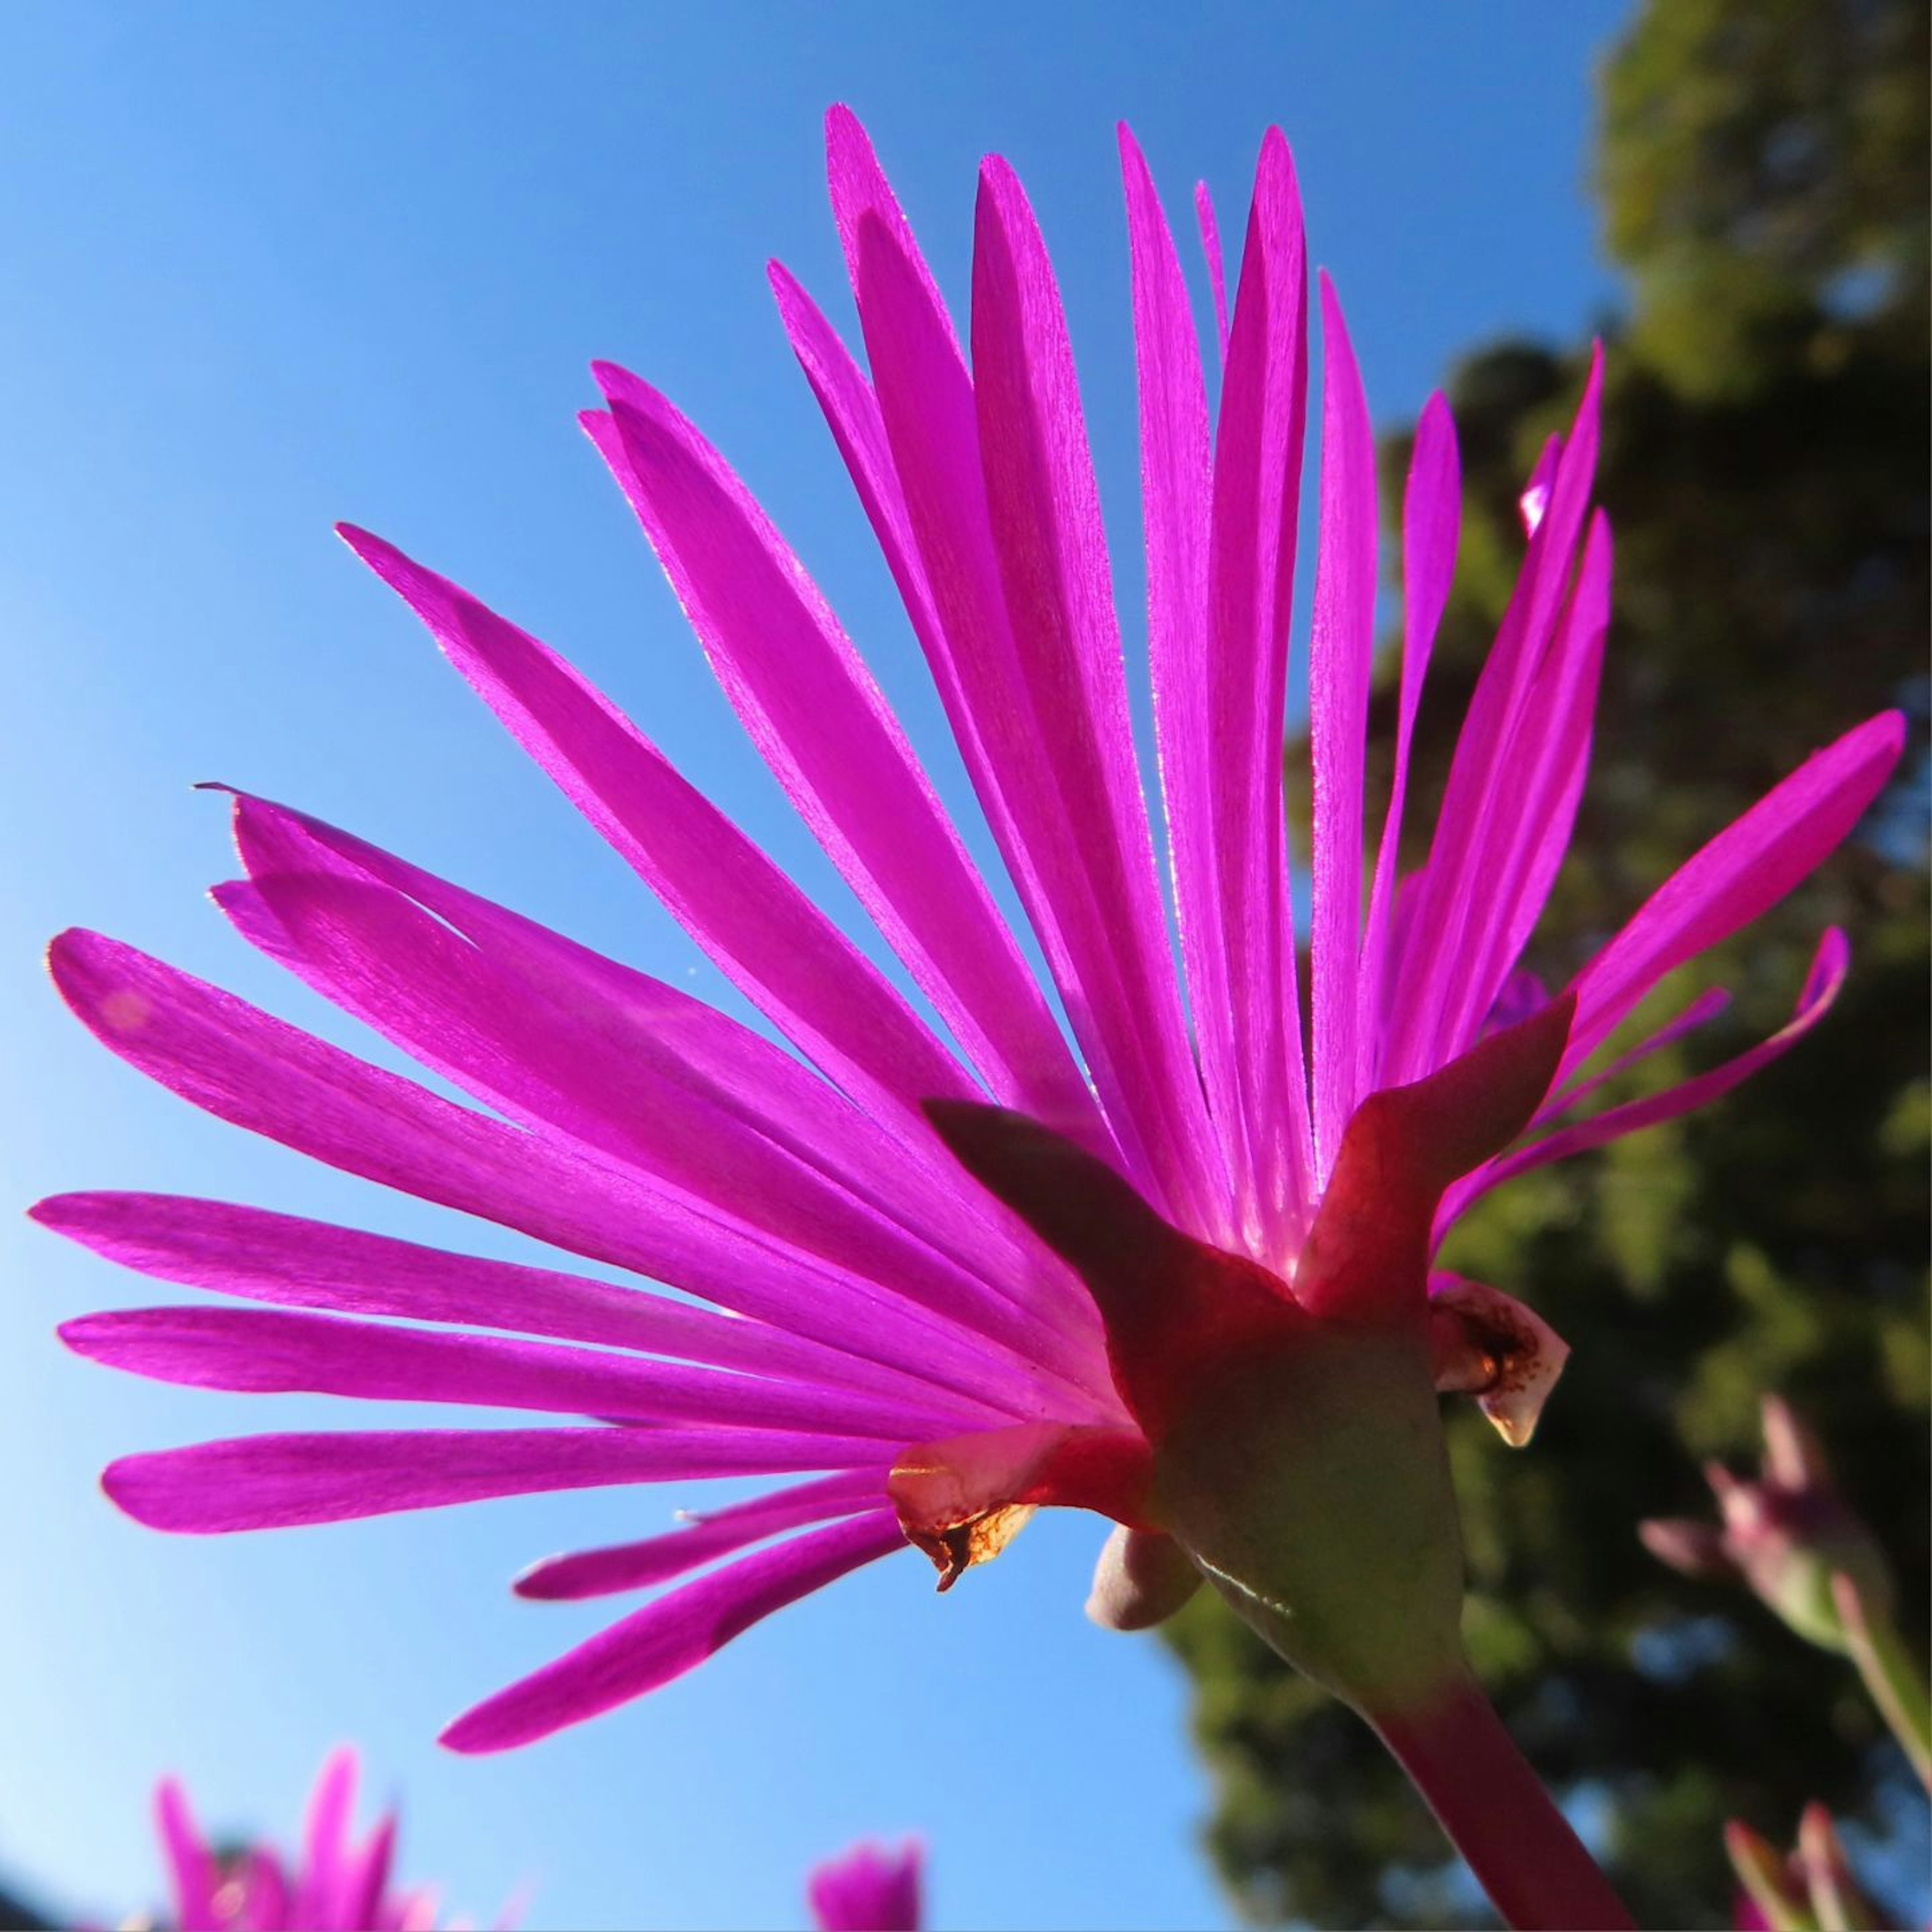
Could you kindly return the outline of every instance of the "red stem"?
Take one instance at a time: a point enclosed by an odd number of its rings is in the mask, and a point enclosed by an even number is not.
[[[1631,1932],[1634,1922],[1478,1688],[1466,1678],[1439,1700],[1416,1712],[1370,1718],[1377,1731],[1415,1784],[1507,1924],[1521,1932]]]

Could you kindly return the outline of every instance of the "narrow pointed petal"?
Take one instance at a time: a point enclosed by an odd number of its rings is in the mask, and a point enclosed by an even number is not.
[[[912,271],[926,304],[944,321],[946,308],[936,280],[919,248],[913,231],[886,176],[867,132],[850,108],[840,103],[830,110],[826,118],[828,190],[855,294],[859,292],[863,230],[868,224],[878,224]],[[963,374],[965,359],[952,337],[954,357]]]
[[[164,1778],[156,1792],[157,1818],[175,1905],[175,1922],[182,1932],[211,1932],[218,1924],[214,1900],[217,1878],[214,1861],[194,1821],[184,1788],[177,1778]]]
[[[1054,902],[1076,970],[1088,1047],[1110,1112],[1129,1118],[1166,1198],[1180,1204],[1192,1225],[1218,1232],[1226,1228],[1225,1168],[1214,1145],[1184,1027],[1134,746],[1103,526],[1065,320],[1045,244],[1016,176],[997,158],[983,166],[976,219],[972,334],[976,402],[985,493],[1021,682],[1034,724],[1034,748],[1068,850]]]
[[[972,662],[1005,629],[979,474],[970,376],[944,301],[863,129],[848,108],[835,107],[827,116],[828,183],[850,280],[879,391],[876,394],[818,313],[785,277],[778,292],[789,333],[832,429],[899,588],[972,784],[1059,984],[1064,983],[1035,860],[1006,792],[1010,778],[987,734],[994,716],[983,703],[984,669]],[[941,470],[911,482],[946,499],[934,530],[947,549],[929,559],[922,542],[904,475],[905,423],[896,449],[884,399],[895,383],[908,394],[912,433],[932,431]],[[972,598],[962,631],[961,598]]]
[[[773,262],[767,271],[783,326],[830,428],[928,658],[946,656],[945,642],[910,524],[876,396],[870,381],[808,293],[782,264]]]
[[[1202,181],[1196,184],[1195,203],[1203,250],[1211,286],[1220,348],[1224,358],[1227,353],[1229,339],[1229,314],[1224,252],[1214,201],[1208,182]]]
[[[1844,934],[1834,928],[1824,934],[1790,1020],[1776,1034],[1713,1070],[1655,1094],[1611,1108],[1569,1127],[1555,1131],[1472,1174],[1444,1201],[1438,1236],[1476,1198],[1517,1174],[1604,1145],[1634,1132],[1704,1108],[1786,1052],[1814,1028],[1834,1005],[1850,970],[1850,946]]]
[[[1735,1580],[1739,1574],[1737,1567],[1726,1552],[1723,1533],[1713,1524],[1694,1519],[1654,1519],[1642,1521],[1637,1527],[1640,1540],[1652,1555],[1686,1576],[1704,1580]]]
[[[1822,1444],[1814,1430],[1782,1396],[1768,1390],[1760,1396],[1760,1420],[1765,1445],[1764,1473],[1770,1483],[1796,1492],[1834,1488],[1834,1476]]]
[[[1124,124],[1119,131],[1132,252],[1148,573],[1150,679],[1172,866],[1195,1045],[1217,1138],[1232,1177],[1238,1220],[1259,1228],[1232,1004],[1226,910],[1216,850],[1217,747],[1208,577],[1213,484],[1206,394],[1196,328],[1176,248],[1144,158]]]
[[[515,1580],[516,1594],[533,1600],[574,1600],[644,1587],[670,1580],[786,1530],[880,1507],[885,1499],[889,1466],[883,1462],[874,1468],[837,1474],[706,1514],[672,1531],[630,1544],[553,1557],[536,1564]]]
[[[505,1330],[674,1357],[755,1376],[867,1390],[923,1404],[932,1412],[988,1418],[1000,1412],[956,1397],[905,1372],[884,1370],[762,1322],[730,1317],[603,1281],[439,1250],[250,1208],[170,1196],[102,1193],[53,1197],[31,1210],[34,1220],[106,1258],[154,1278],[280,1306]]]
[[[917,1100],[937,1093],[966,1096],[971,1082],[887,980],[774,864],[672,768],[657,748],[605,698],[538,641],[370,533],[343,526],[344,541],[416,610],[455,664],[518,740],[652,890],[724,972],[834,1080],[867,1106],[898,1119],[916,1114]]]
[[[1241,1245],[1271,1264],[1293,1251],[1306,1225],[1315,1186],[1282,791],[1285,710],[1306,400],[1307,293],[1305,239],[1292,157],[1279,130],[1270,129],[1258,156],[1214,442],[1204,744],[1193,748],[1211,801],[1206,814],[1175,846],[1176,895],[1204,1077],[1234,1180]]]
[[[359,1856],[352,1875],[344,1924],[358,1927],[376,1924],[392,1876],[398,1829],[397,1815],[392,1811],[382,1816]]]
[[[567,1154],[536,1137],[473,1113],[274,1020],[245,1003],[99,935],[70,932],[56,940],[49,957],[57,984],[78,1016],[112,1050],[164,1085],[209,1112],[346,1170],[534,1235],[562,1248],[658,1278],[862,1357],[920,1372],[967,1392],[976,1383],[993,1406],[1010,1408],[1011,1377],[956,1329],[908,1306],[899,1315],[842,1292],[847,1279],[694,1214],[638,1175],[579,1148]]]
[[[1811,758],[1705,847],[1667,880],[1574,981],[1579,1017],[1566,1067],[1581,1064],[1664,975],[1750,922],[1784,898],[1847,837],[1888,779],[1904,748],[1906,725],[1901,713],[1888,711],[1859,725]]]
[[[441,1742],[465,1754],[496,1751],[529,1743],[644,1695],[690,1670],[762,1618],[862,1566],[906,1546],[891,1514],[875,1514],[793,1539],[776,1549],[752,1556],[662,1597],[544,1669],[485,1701],[447,1727]]]
[[[638,515],[734,707],[796,806],[995,1095],[1073,1131],[1094,1132],[1093,1103],[1037,985],[892,712],[823,598],[745,487],[688,422],[651,387],[608,364],[598,365],[616,434],[594,418],[589,426]]]
[[[1440,392],[1432,396],[1419,418],[1405,496],[1403,522],[1403,640],[1397,728],[1390,790],[1376,861],[1363,947],[1357,1062],[1358,1091],[1370,1091],[1379,1076],[1384,1045],[1385,1004],[1393,943],[1396,889],[1414,729],[1431,652],[1450,591],[1460,539],[1461,512],[1460,465],[1454,418]]]
[[[248,796],[236,796],[237,844],[251,874],[317,872],[399,892],[518,976],[527,986],[596,1031],[605,1052],[664,1082],[666,1106],[724,1110],[731,1120],[1003,1289],[1076,1336],[1093,1334],[1091,1313],[1077,1291],[986,1198],[958,1188],[951,1163],[920,1120],[914,1139],[896,1136],[775,1044],[679,990],[610,960],[322,822]],[[301,976],[310,968],[280,922],[257,916],[244,900],[217,892],[250,939]]]
[[[1539,1112],[1538,1124],[1553,1121],[1570,1112],[1600,1088],[1727,1011],[1732,1000],[1727,989],[1714,987],[1700,996],[1678,1016],[1602,1069],[1558,1090]]]
[[[1325,275],[1321,280],[1325,371],[1322,460],[1322,548],[1317,580],[1310,667],[1314,846],[1311,964],[1316,1144],[1318,1173],[1326,1180],[1355,1102],[1363,905],[1364,792],[1367,708],[1374,650],[1378,528],[1375,452],[1367,403],[1339,303]]]
[[[845,1389],[816,1388],[556,1345],[398,1327],[278,1310],[199,1307],[107,1311],[66,1323],[58,1332],[67,1346],[87,1359],[156,1380],[244,1393],[322,1393],[356,1399],[453,1403],[653,1424],[675,1420],[726,1427],[814,1430],[898,1444],[931,1427],[930,1411]]]
[[[1496,998],[1540,917],[1565,856],[1587,777],[1592,729],[1610,618],[1612,556],[1610,525],[1600,512],[1592,520],[1573,595],[1551,650],[1532,679],[1522,728],[1509,755],[1492,824],[1482,910],[1472,918],[1465,982],[1460,999],[1452,1004],[1448,1038],[1459,1042],[1473,1036],[1482,1014]]]
[[[1467,957],[1480,954],[1496,889],[1491,868],[1493,839],[1507,838],[1502,800],[1510,792],[1520,730],[1534,734],[1552,722],[1530,706],[1530,692],[1569,589],[1594,479],[1598,444],[1603,358],[1594,356],[1575,423],[1554,469],[1547,513],[1540,520],[1503,624],[1479,680],[1456,743],[1431,850],[1399,966],[1400,990],[1384,1077],[1406,1082],[1419,1078],[1460,1052],[1487,1004],[1471,1019],[1462,1010]]]
[[[398,1512],[566,1490],[875,1466],[878,1441],[765,1430],[590,1429],[416,1430],[268,1435],[224,1440],[124,1458],[108,1467],[102,1488],[124,1512],[148,1527],[180,1534],[217,1534],[362,1519]]]
[[[294,1924],[308,1926],[328,1926],[345,1922],[339,1916],[352,1874],[347,1865],[348,1844],[359,1768],[356,1753],[345,1748],[334,1753],[326,1762],[310,1801],[300,1877],[293,1894]]]
[[[592,1149],[658,1186],[692,1216],[767,1240],[846,1275],[852,1302],[889,1311],[904,1298],[964,1334],[975,1330],[1012,1352],[1018,1374],[1029,1360],[1078,1375],[1078,1351],[1018,1297],[952,1262],[769,1139],[740,1115],[640,1056],[615,1054],[562,992],[490,958],[400,893],[310,873],[266,874],[256,886],[310,982],[418,1060],[541,1137],[568,1136],[566,1152]]]

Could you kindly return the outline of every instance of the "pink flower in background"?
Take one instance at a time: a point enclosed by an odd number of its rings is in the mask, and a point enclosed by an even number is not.
[[[922,1924],[922,1850],[916,1841],[908,1840],[896,1852],[874,1843],[864,1843],[815,1868],[808,1882],[808,1898],[814,1923],[821,1932],[919,1932]]]
[[[158,1822],[169,1870],[172,1897],[170,1922],[177,1932],[430,1932],[437,1922],[436,1894],[431,1888],[401,1891],[392,1888],[392,1867],[397,1840],[397,1816],[386,1814],[358,1844],[352,1826],[358,1763],[354,1750],[344,1748],[328,1759],[311,1797],[301,1850],[292,1862],[266,1843],[227,1851],[202,1835],[178,1780],[165,1779],[157,1791]]]
[[[963,345],[858,122],[830,118],[831,196],[856,298],[868,374],[794,280],[773,268],[784,325],[896,580],[982,808],[1052,980],[1048,994],[860,656],[806,573],[724,460],[660,394],[599,364],[606,408],[586,417],[740,717],[944,1031],[560,657],[391,544],[355,530],[351,547],[419,614],[448,656],[796,1054],[674,989],[305,814],[253,797],[236,800],[244,878],[215,896],[242,937],[477,1103],[376,1069],[160,962],[95,934],[56,941],[52,969],[64,997],[113,1052],[197,1106],[352,1172],[713,1304],[439,1250],[258,1209],[149,1194],[72,1194],[41,1204],[40,1220],[101,1254],[164,1280],[270,1306],[214,1305],[97,1314],[63,1330],[83,1355],[166,1382],[514,1409],[562,1425],[258,1435],[116,1462],[107,1491],[129,1514],[189,1533],[280,1528],[541,1491],[800,1474],[686,1527],[539,1564],[518,1582],[526,1597],[570,1599],[676,1586],[458,1720],[446,1734],[458,1750],[519,1745],[640,1696],[692,1668],[754,1622],[844,1574],[904,1547],[909,1534],[946,1580],[998,1550],[1041,1502],[1091,1507],[1116,1519],[1096,1604],[1110,1622],[1146,1622],[1198,1579],[1162,1534],[1184,1507],[1155,1480],[1154,1450],[1229,1351],[1285,1327],[1426,1329],[1433,1376],[1477,1396],[1512,1439],[1525,1438],[1562,1348],[1498,1290],[1437,1274],[1430,1261],[1459,1214],[1514,1174],[1716,1099],[1792,1045],[1829,1006],[1846,969],[1842,935],[1826,934],[1789,1026],[1736,1058],[1662,1094],[1583,1116],[1600,1082],[1717,1008],[1702,999],[1606,1067],[1600,1050],[1672,970],[1783,898],[1848,836],[1895,762],[1903,734],[1894,716],[1863,724],[1818,754],[1666,881],[1579,975],[1548,1000],[1518,970],[1567,848],[1585,776],[1609,612],[1610,539],[1591,508],[1600,370],[1592,370],[1574,424],[1531,478],[1516,597],[1477,688],[1425,863],[1399,881],[1407,758],[1431,645],[1450,586],[1460,521],[1458,460],[1448,406],[1424,412],[1405,499],[1400,719],[1394,789],[1372,837],[1365,726],[1376,634],[1378,514],[1368,409],[1338,303],[1324,280],[1319,552],[1309,668],[1314,768],[1312,924],[1305,1038],[1286,828],[1280,807],[1294,565],[1306,415],[1308,289],[1299,203],[1288,150],[1277,133],[1263,146],[1232,309],[1210,248],[1223,368],[1211,415],[1194,311],[1145,164],[1122,133],[1138,362],[1151,674],[1179,959],[1170,946],[1162,869],[1137,758],[1106,538],[1065,322],[1041,236],[1018,180],[986,164],[975,226],[970,328]]]
[[[1654,1556],[1686,1575],[1742,1582],[1801,1636],[1827,1648],[1845,1651],[1851,1647],[1834,1598],[1834,1578],[1848,1577],[1870,1617],[1889,1619],[1894,1604],[1888,1564],[1870,1532],[1839,1491],[1822,1446],[1804,1420],[1779,1396],[1767,1394],[1760,1399],[1765,1454],[1756,1478],[1740,1479],[1720,1462],[1707,1463],[1705,1474],[1721,1513],[1721,1526],[1694,1519],[1653,1519],[1639,1525],[1642,1540]]]

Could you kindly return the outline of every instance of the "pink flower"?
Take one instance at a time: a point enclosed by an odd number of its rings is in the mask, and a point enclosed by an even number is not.
[[[1852,1647],[1834,1598],[1834,1578],[1849,1577],[1870,1618],[1889,1619],[1894,1595],[1888,1565],[1870,1530],[1851,1509],[1838,1488],[1822,1445],[1808,1426],[1780,1396],[1767,1393],[1760,1400],[1765,1456],[1756,1479],[1740,1479],[1720,1462],[1707,1464],[1706,1477],[1721,1511],[1722,1527],[1694,1519],[1652,1519],[1639,1526],[1642,1540],[1654,1556],[1686,1575],[1742,1581],[1799,1635],[1826,1648],[1846,1652]]]
[[[256,1436],[134,1457],[104,1481],[130,1514],[158,1528],[224,1532],[367,1516],[538,1490],[809,1475],[660,1536],[539,1563],[524,1595],[583,1598],[677,1584],[459,1720],[446,1740],[465,1751],[522,1744],[646,1693],[910,1534],[946,1578],[997,1551],[1038,1503],[1081,1503],[1122,1524],[1096,1590],[1102,1614],[1148,1621],[1208,1570],[1229,1591],[1265,1594],[1232,1568],[1266,1549],[1328,1559],[1331,1531],[1352,1568],[1334,1583],[1352,1607],[1370,1602],[1363,1563],[1409,1586],[1405,1534],[1460,1593],[1454,1515],[1404,1515],[1438,1461],[1432,1376],[1526,1435],[1560,1346],[1505,1295],[1439,1276],[1432,1321],[1430,1258],[1459,1214],[1524,1170],[1706,1103],[1785,1050],[1821,1018],[1844,980],[1846,944],[1828,933],[1789,1026],[1736,1059],[1659,1096],[1580,1119],[1598,1054],[1675,967],[1736,932],[1786,894],[1850,832],[1901,744],[1895,716],[1862,725],[1820,752],[1676,873],[1547,1001],[1516,973],[1569,842],[1610,614],[1610,538],[1590,508],[1601,369],[1532,479],[1520,586],[1464,726],[1426,865],[1398,881],[1407,752],[1460,526],[1454,428],[1440,398],[1424,412],[1405,501],[1401,724],[1394,794],[1370,842],[1364,741],[1376,634],[1378,519],[1371,421],[1340,308],[1324,279],[1320,538],[1310,671],[1315,779],[1308,1037],[1304,1039],[1286,828],[1279,806],[1304,418],[1308,285],[1294,170],[1271,132],[1259,160],[1216,416],[1178,256],[1138,148],[1121,134],[1138,352],[1152,678],[1180,961],[1131,728],[1120,633],[1066,323],[1046,249],[1018,179],[989,160],[980,181],[968,344],[963,347],[858,122],[830,119],[830,181],[869,376],[782,268],[772,278],[784,321],[896,579],[1068,1024],[1066,1028],[861,659],[802,566],[722,458],[656,391],[600,365],[606,408],[586,417],[748,732],[950,1035],[950,1042],[640,732],[544,646],[398,550],[359,530],[350,545],[418,612],[462,674],[802,1058],[657,982],[315,820],[252,796],[236,801],[244,878],[215,894],[243,937],[478,1103],[379,1070],[129,947],[70,932],[52,965],[74,1010],[112,1050],[195,1104],[362,1176],[689,1292],[718,1311],[568,1272],[473,1258],[224,1203],[131,1194],[80,1194],[43,1204],[46,1224],[134,1269],[268,1306],[100,1314],[68,1324],[68,1343],[108,1364],[169,1382],[507,1408],[566,1425]],[[1242,1383],[1228,1365],[1266,1358],[1301,1390]],[[1299,1660],[1356,1696],[1353,1663],[1304,1650]],[[1616,1065],[1711,1017],[1702,1000]],[[1205,1414],[1247,1430],[1238,1450],[1198,1428]]]
[[[174,1932],[430,1932],[436,1923],[436,1898],[433,1890],[399,1891],[392,1888],[391,1870],[397,1835],[397,1816],[387,1814],[358,1846],[352,1826],[358,1768],[356,1752],[346,1748],[334,1753],[322,1767],[311,1798],[302,1849],[292,1863],[265,1844],[236,1852],[220,1850],[199,1831],[178,1780],[164,1779],[156,1792],[158,1823],[170,1874]]]
[[[908,1840],[896,1852],[874,1843],[864,1843],[817,1868],[810,1875],[807,1894],[814,1921],[821,1932],[920,1932],[923,1852],[917,1841]]]

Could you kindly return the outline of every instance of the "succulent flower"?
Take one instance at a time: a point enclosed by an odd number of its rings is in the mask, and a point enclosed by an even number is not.
[[[1110,562],[1066,323],[1045,243],[1012,170],[996,158],[979,182],[969,329],[964,344],[857,121],[829,121],[832,206],[854,286],[868,373],[782,268],[772,272],[784,325],[888,564],[1046,971],[1046,986],[870,673],[800,561],[724,459],[664,396],[634,375],[598,364],[605,407],[586,417],[738,715],[938,1024],[561,657],[391,544],[345,528],[350,547],[421,616],[455,665],[796,1054],[659,982],[339,830],[263,800],[236,801],[243,879],[215,896],[243,937],[477,1103],[380,1071],[130,948],[72,932],[55,943],[62,993],[113,1051],[205,1108],[383,1184],[670,1286],[716,1308],[563,1270],[494,1262],[210,1201],[79,1195],[43,1204],[41,1219],[116,1261],[164,1279],[271,1306],[171,1308],[94,1315],[63,1331],[73,1348],[166,1381],[592,1418],[559,1427],[279,1435],[131,1457],[106,1472],[124,1509],[158,1528],[200,1533],[326,1521],[540,1490],[809,1473],[663,1536],[550,1560],[518,1587],[528,1597],[634,1591],[704,1571],[460,1718],[446,1734],[459,1750],[521,1744],[674,1678],[761,1617],[910,1541],[946,1584],[1003,1549],[1044,1504],[1086,1507],[1118,1524],[1092,1606],[1110,1622],[1154,1619],[1204,1575],[1293,1660],[1370,1714],[1406,1759],[1508,1912],[1612,1923],[1618,1911],[1462,1673],[1461,1556],[1436,1406],[1438,1384],[1481,1400],[1512,1441],[1532,1427],[1562,1345],[1499,1290],[1431,1273],[1456,1217],[1490,1189],[1525,1171],[1706,1103],[1789,1048],[1828,1008],[1847,969],[1842,935],[1826,934],[1791,1022],[1780,1034],[1677,1088],[1584,1112],[1605,1079],[1715,1009],[1702,1000],[1606,1067],[1598,1064],[1644,998],[1674,969],[1749,925],[1850,832],[1898,760],[1894,715],[1864,724],[1816,755],[1690,859],[1555,998],[1520,970],[1568,844],[1585,776],[1610,608],[1611,538],[1593,512],[1601,358],[1568,435],[1551,440],[1526,492],[1520,579],[1458,744],[1425,864],[1399,878],[1409,748],[1436,630],[1449,593],[1460,526],[1454,424],[1436,398],[1423,413],[1403,505],[1403,640],[1395,781],[1375,829],[1365,784],[1379,512],[1369,409],[1339,302],[1324,278],[1320,504],[1308,680],[1312,753],[1312,917],[1304,968],[1282,809],[1285,712],[1306,416],[1310,286],[1295,171],[1285,140],[1264,140],[1238,280],[1229,295],[1206,219],[1221,362],[1216,408],[1178,252],[1139,149],[1121,132],[1138,360],[1150,671],[1171,909],[1136,750]],[[1498,1829],[1514,1790],[1568,1879],[1516,1854]],[[1492,1768],[1486,1822],[1450,1788],[1462,1752]]]

